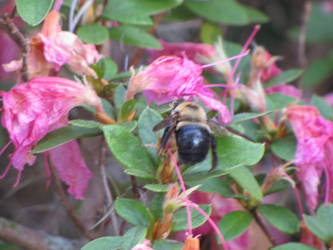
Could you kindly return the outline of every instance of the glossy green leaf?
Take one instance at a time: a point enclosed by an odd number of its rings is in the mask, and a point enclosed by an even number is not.
[[[16,0],[16,5],[17,11],[21,18],[26,22],[32,26],[35,26],[42,22],[43,20],[51,9],[51,8],[53,4],[54,0],[45,0],[41,1],[37,0]]]
[[[218,225],[219,228],[221,232],[224,237],[225,241],[228,241],[233,239],[241,235],[246,231],[250,224],[252,220],[252,216],[248,213],[243,211],[234,211],[224,215]],[[220,242],[219,238],[218,241]]]
[[[181,250],[181,249],[184,245],[184,243],[178,242],[173,241],[175,240],[170,241],[166,240],[155,240],[153,246],[151,247],[155,250]]]
[[[295,80],[302,75],[303,71],[304,70],[298,69],[289,69],[291,70],[286,70],[274,77],[270,79],[264,83],[264,86],[266,89],[272,87],[282,84],[285,84]]]
[[[172,219],[173,223],[172,232],[184,231],[188,228],[187,221],[187,215],[186,210],[187,209],[183,208],[181,210],[177,211],[174,215]],[[206,218],[200,213],[196,210],[192,208],[191,218],[192,224],[192,228],[196,228],[203,224],[206,220]],[[198,206],[209,216],[211,212],[211,206],[209,205],[202,204]]]
[[[129,116],[132,112],[134,108],[136,102],[135,99],[131,99],[127,101],[122,105],[122,106],[119,111],[118,116],[118,120],[120,123],[128,121],[128,118]]]
[[[84,26],[82,26],[78,28],[77,33],[79,37],[83,42],[93,44],[101,44],[105,42],[108,38],[108,29],[101,25],[96,23],[92,23],[94,24],[88,24]]]
[[[255,143],[248,140],[242,137],[236,136],[225,136],[223,137],[216,137],[217,145],[218,158],[219,158],[218,168],[226,170],[240,166],[244,166],[246,165],[251,166],[257,163],[263,156],[265,148],[264,149],[264,144],[260,143]]]
[[[185,0],[186,7],[196,14],[205,18],[208,20],[224,24],[239,25],[243,25],[248,23],[248,16],[242,5],[240,5],[237,1],[231,0],[224,1],[218,0],[203,1],[189,0]]]
[[[49,133],[42,139],[38,142],[38,143],[31,151],[32,154],[41,153],[47,151],[56,147],[62,145],[75,139],[80,138],[100,135],[101,134],[101,130],[96,128],[87,128],[74,126],[70,125],[62,128],[60,128]]]
[[[249,169],[245,167],[239,167],[232,169],[228,170],[228,171],[230,175],[238,184],[240,186],[247,191],[250,195],[250,196],[259,201],[263,200],[263,195],[260,187],[257,181]]]
[[[291,242],[289,243],[288,243],[271,248],[269,249],[274,250],[316,250],[316,249],[307,245],[299,243]]]
[[[118,22],[120,22],[124,24],[138,25],[142,25],[149,26],[153,25],[153,20],[148,16],[117,16],[116,18]],[[103,17],[107,19],[112,19],[105,15]]]
[[[138,226],[139,227],[134,227],[127,231],[122,237],[122,244],[120,249],[123,250],[131,250],[134,246],[138,244],[144,240],[147,233],[147,228]]]
[[[101,98],[103,109],[106,114],[110,117],[114,119],[115,119],[115,113],[114,108],[109,101],[103,98]]]
[[[82,247],[81,250],[92,250],[103,249],[114,250],[118,250],[121,246],[123,239],[121,236],[109,236],[105,237],[101,237],[91,241]]]
[[[163,215],[163,205],[165,197],[165,193],[155,193],[155,195],[152,200],[150,204],[150,210],[153,215],[155,220],[157,219],[161,219]]]
[[[109,1],[104,10],[102,16],[111,20],[116,20],[122,22],[127,22],[126,19],[136,17],[144,17],[160,13],[175,7],[181,4],[183,0],[165,0],[161,1],[151,0],[115,0]],[[132,19],[130,23],[133,23]],[[134,24],[140,24],[139,22]]]
[[[322,204],[317,211],[315,217],[307,216],[309,215],[304,215],[304,218],[307,226],[316,236],[322,240],[327,244],[331,244],[329,243],[332,242],[333,238],[333,229],[332,225],[333,213],[333,203],[331,203],[326,206],[326,204]]]
[[[327,119],[333,121],[333,110],[330,104],[325,101],[325,99],[316,95],[313,95],[311,99],[311,105],[316,106],[322,116]]]
[[[154,178],[154,166],[152,161],[148,153],[145,148],[134,135],[129,132],[128,129],[122,127],[118,125],[111,125],[103,127],[104,134],[108,145],[115,158],[132,174],[144,178]]]
[[[153,36],[139,28],[130,26],[120,26],[118,27],[114,27],[109,30],[109,36],[113,39],[124,43],[130,45],[144,48],[161,49],[162,49],[162,47],[158,40]]]
[[[150,225],[151,217],[149,210],[147,209],[145,205],[136,200],[132,199],[121,198],[117,198],[115,202],[115,209],[118,215],[120,216],[128,222],[133,225],[139,226],[143,226],[147,227]]]
[[[296,150],[296,146],[297,142],[295,137],[293,135],[289,135],[281,139],[274,141],[271,146],[271,150],[279,157],[284,160],[289,161],[293,160],[295,155]]]
[[[265,204],[267,205],[260,205],[258,208],[260,214],[275,227],[279,230],[285,233],[292,234],[298,232],[300,228],[300,222],[296,216],[296,215],[286,208],[285,207],[269,204]]]
[[[212,44],[214,44],[218,38],[218,37],[222,36],[222,32],[220,26],[216,24],[211,22],[206,21],[201,25],[200,34],[200,38],[203,43]]]
[[[141,140],[144,145],[155,145],[155,147],[151,146],[146,146],[147,150],[149,153],[153,158],[153,159],[157,160],[157,148],[156,148],[158,144],[158,134],[162,132],[158,131],[153,133],[153,127],[163,119],[161,115],[159,113],[152,109],[148,107],[146,107],[141,114],[138,121],[138,133]]]

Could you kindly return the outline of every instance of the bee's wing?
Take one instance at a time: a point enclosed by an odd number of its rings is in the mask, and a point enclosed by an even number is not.
[[[178,116],[177,114],[173,114],[175,115],[171,115],[167,117],[163,120],[154,126],[153,130],[154,132],[171,125],[174,124]]]
[[[228,126],[217,121],[214,120],[210,120],[207,122],[210,127],[213,131],[217,133],[217,135],[222,136],[228,133],[229,132],[236,135],[244,138],[250,141],[255,142],[257,142],[250,137]]]

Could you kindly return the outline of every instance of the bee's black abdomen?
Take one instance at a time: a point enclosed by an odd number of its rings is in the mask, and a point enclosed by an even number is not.
[[[194,164],[203,161],[206,157],[209,149],[211,145],[211,135],[209,131],[205,127],[194,125],[185,125],[176,130],[176,137],[178,149],[178,154],[181,161],[186,164]]]

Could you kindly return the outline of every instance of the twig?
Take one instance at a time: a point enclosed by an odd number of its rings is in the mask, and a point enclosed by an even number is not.
[[[0,28],[5,31],[18,46],[21,50],[22,54],[22,65],[21,72],[22,80],[25,82],[29,80],[28,71],[28,65],[27,67],[28,59],[29,45],[27,41],[23,35],[15,25],[12,17],[8,16],[8,14],[5,14],[0,17]],[[14,11],[11,15],[15,13]]]
[[[95,239],[96,235],[89,231],[84,225],[81,221],[76,215],[73,208],[66,195],[63,188],[61,183],[55,171],[53,166],[50,166],[51,173],[52,179],[53,182],[55,187],[55,191],[59,197],[61,202],[65,209],[67,213],[70,217],[78,229],[83,233],[84,233],[87,238],[91,239]]]
[[[41,231],[34,230],[19,224],[13,221],[0,217],[0,238],[15,245],[19,246],[25,249],[38,250],[60,249],[65,250],[79,249],[83,244],[83,242],[76,240],[72,240],[65,238],[57,236],[52,236],[45,233]]]
[[[154,20],[154,24],[150,30],[148,32],[149,34],[153,34],[155,31],[157,27],[162,19],[164,15],[164,13],[161,13],[156,16]],[[132,66],[135,66],[137,64],[141,57],[143,52],[143,49],[141,48],[139,49],[138,49],[136,53],[130,62],[131,67]]]
[[[136,200],[138,200],[140,197],[137,185],[135,176],[130,175],[132,176],[130,176],[132,185],[133,198]]]
[[[268,231],[262,221],[258,215],[256,211],[256,209],[255,209],[248,211],[251,213],[257,224],[260,228],[261,230],[267,238],[271,245],[273,246],[277,245],[276,244],[274,240],[270,234],[269,235]]]
[[[109,187],[108,180],[105,169],[106,165],[105,163],[106,161],[106,146],[104,138],[102,141],[101,153],[100,156],[100,160],[101,174],[103,182],[104,189],[107,201],[107,208],[110,209],[113,205],[113,199],[112,194]],[[119,235],[119,229],[117,217],[114,209],[112,209],[112,211],[110,215],[111,221],[113,228],[114,231],[116,235]]]
[[[298,45],[297,56],[298,66],[303,69],[306,65],[305,44],[306,46],[306,32],[308,21],[309,19],[312,6],[311,0],[304,0],[304,5],[303,9],[302,18],[298,40],[297,47]],[[301,79],[300,78],[297,83],[299,87],[301,83]]]

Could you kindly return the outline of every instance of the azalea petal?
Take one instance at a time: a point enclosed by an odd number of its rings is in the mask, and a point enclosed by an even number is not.
[[[60,179],[64,182],[69,186],[68,193],[74,195],[76,199],[84,199],[84,194],[89,182],[93,175],[86,165],[84,160],[80,152],[78,144],[76,141],[72,141],[57,147],[49,151],[51,161],[57,170]]]

